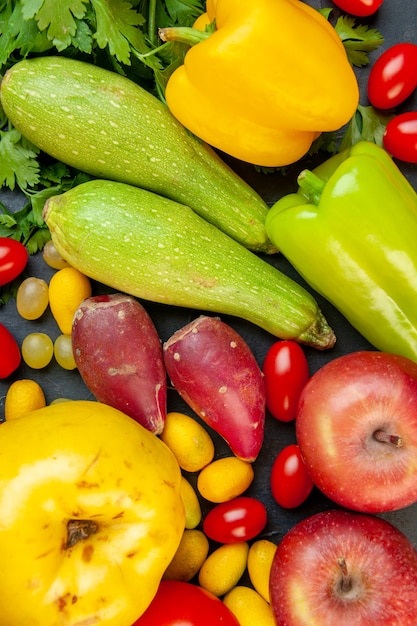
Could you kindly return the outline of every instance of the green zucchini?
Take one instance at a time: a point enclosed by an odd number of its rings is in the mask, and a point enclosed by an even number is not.
[[[276,249],[267,237],[264,224],[268,206],[250,185],[229,168],[210,147],[189,133],[172,115],[162,102],[134,82],[114,72],[80,61],[62,57],[40,57],[19,62],[6,72],[1,85],[1,104],[12,125],[33,144],[56,159],[98,178],[115,180],[144,188],[189,206],[200,215],[248,248],[258,252],[273,253]]]
[[[91,278],[117,290],[149,301],[232,315],[248,320],[277,337],[291,339],[322,349],[333,347],[335,337],[312,295],[261,257],[244,247],[199,216],[186,206],[143,189],[114,181],[96,179],[81,184],[68,191],[47,200],[43,214],[56,248],[69,263]]]

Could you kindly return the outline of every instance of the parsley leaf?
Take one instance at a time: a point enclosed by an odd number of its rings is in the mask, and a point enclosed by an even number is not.
[[[185,2],[177,0],[166,0],[165,4],[168,14],[171,19],[171,23],[181,24],[183,26],[191,26],[203,11],[203,3],[199,0],[189,0]]]
[[[76,19],[77,29],[75,34],[72,38],[72,45],[81,52],[88,54],[92,54],[93,44],[93,40],[92,31],[87,21],[81,20]]]
[[[7,185],[12,191],[17,184],[23,191],[29,186],[35,186],[39,181],[39,165],[36,158],[39,150],[29,142],[15,129],[11,129],[7,131],[0,131],[0,186]]]
[[[23,243],[27,247],[29,254],[33,254],[42,249],[44,244],[50,238],[50,234],[44,222],[39,226],[39,220],[34,214],[32,207],[31,202],[27,202],[23,208],[14,213],[9,212],[4,205],[0,202],[0,236],[11,237]]]
[[[40,32],[35,20],[25,18],[22,11],[22,3],[16,3],[12,8],[12,2],[8,0],[3,9],[0,9],[0,69],[3,65],[7,66],[13,62],[12,54],[17,50],[20,52],[21,57],[25,57],[29,52],[42,53],[50,49],[53,45],[48,39],[45,33]]]
[[[376,29],[370,28],[364,24],[356,25],[354,18],[347,16],[340,16],[335,25],[335,29],[343,43],[350,63],[355,66],[362,67],[369,63],[369,57],[368,53],[373,51],[383,44],[384,39],[381,33]]]
[[[23,279],[27,277],[25,271],[19,277],[15,279],[11,282],[4,286],[0,287],[0,306],[7,304],[8,301],[12,299],[16,299],[18,289]]]
[[[62,51],[72,43],[72,38],[76,35],[77,29],[77,23],[75,17],[79,20],[83,19],[86,13],[86,8],[85,4],[88,0],[54,0],[22,0],[22,11],[24,19],[28,19],[35,18],[40,31],[46,31],[48,39],[51,41],[58,51]]]
[[[144,17],[133,9],[130,3],[125,0],[113,0],[112,4],[106,0],[91,0],[96,16],[97,29],[93,36],[100,48],[109,47],[109,51],[112,56],[115,56],[118,61],[127,65],[130,65],[130,51],[132,46],[135,50],[144,52],[149,49],[145,41],[143,32],[137,27],[142,26],[145,22]]]
[[[339,152],[355,144],[360,141],[370,141],[380,146],[383,146],[383,135],[387,124],[393,117],[393,115],[381,113],[377,112],[372,106],[366,106],[358,105],[357,111],[349,123],[343,136],[339,148]]]
[[[318,138],[314,140],[308,152],[308,155],[313,155],[319,153],[319,152],[334,153],[336,149],[337,139],[337,132],[322,132]]]

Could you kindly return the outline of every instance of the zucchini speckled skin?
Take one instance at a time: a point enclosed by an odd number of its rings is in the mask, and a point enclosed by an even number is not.
[[[5,73],[1,86],[1,103],[11,123],[36,146],[56,159],[98,178],[110,179],[138,186],[188,205],[199,214],[245,246],[256,251],[270,253],[277,251],[266,235],[264,223],[268,207],[261,197],[223,162],[213,150],[185,130],[162,102],[132,81],[114,72],[66,57],[41,57],[20,61]]]
[[[54,244],[62,256],[72,265],[91,278],[118,290],[146,300],[237,316],[252,322],[277,337],[291,339],[322,349],[333,347],[335,337],[312,295],[260,257],[241,245],[199,216],[188,207],[134,186],[107,180],[91,180],[47,201],[44,210],[44,218],[50,230]]]

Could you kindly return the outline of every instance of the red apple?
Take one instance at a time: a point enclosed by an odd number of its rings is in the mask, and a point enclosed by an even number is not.
[[[309,473],[316,486],[330,499],[346,508],[368,513],[375,513],[403,508],[417,501],[417,363],[404,357],[380,352],[362,351],[349,354],[332,360],[316,372],[307,383],[301,395],[296,421],[296,434],[298,443]]]
[[[319,513],[300,522],[290,530],[277,547],[270,574],[270,586],[271,604],[277,626],[399,626],[415,626],[417,618],[417,553],[408,538],[388,522],[373,515],[336,510]]]

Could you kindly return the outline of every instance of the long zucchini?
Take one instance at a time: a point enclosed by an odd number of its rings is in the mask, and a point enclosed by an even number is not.
[[[122,183],[105,180],[91,180],[47,201],[44,210],[44,217],[56,248],[69,263],[91,278],[118,290],[149,301],[232,315],[248,320],[278,337],[292,339],[322,349],[331,348],[336,338],[312,295],[265,260],[241,245],[199,216],[188,207],[143,189]]]
[[[65,163],[98,178],[110,179],[138,186],[188,205],[199,214],[245,246],[255,251],[270,253],[277,251],[266,235],[264,223],[268,207],[261,197],[220,159],[212,149],[185,130],[162,102],[132,81],[114,72],[83,62],[63,57],[40,57],[19,62],[6,72],[1,85],[1,103],[11,123],[25,137],[44,152]]]

